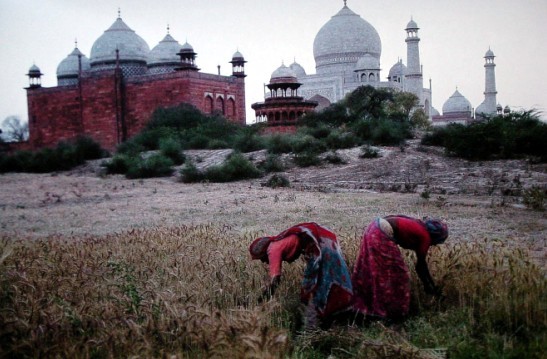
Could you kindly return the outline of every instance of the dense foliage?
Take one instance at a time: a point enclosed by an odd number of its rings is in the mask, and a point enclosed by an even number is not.
[[[15,172],[48,173],[48,172],[69,170],[90,160],[104,157],[108,154],[101,148],[99,144],[87,137],[79,137],[73,141],[60,143],[54,148],[44,148],[38,151],[19,151],[12,154],[0,154],[0,173]]]
[[[530,157],[543,162],[547,162],[547,146],[544,145],[547,138],[547,123],[540,121],[538,113],[531,111],[524,112],[514,112],[507,115],[500,115],[489,118],[484,121],[474,123],[466,126],[458,124],[452,124],[442,128],[437,128],[423,138],[422,144],[429,145],[443,146],[446,150],[447,154],[471,160],[509,159]]]

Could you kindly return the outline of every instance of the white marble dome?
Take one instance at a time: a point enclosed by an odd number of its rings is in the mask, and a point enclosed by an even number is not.
[[[398,62],[393,65],[389,71],[388,78],[391,79],[394,77],[402,77],[406,74],[407,68],[403,63],[401,59]]]
[[[442,108],[443,112],[443,116],[449,113],[453,113],[472,112],[472,106],[470,102],[457,90],[456,90],[452,96],[445,102]]]
[[[95,64],[112,63],[116,61],[116,49],[119,49],[119,57],[121,61],[142,62],[146,63],[150,51],[149,47],[145,41],[124,23],[119,16],[114,23],[95,41],[92,47],[90,57],[90,61],[92,68]]]
[[[295,74],[298,78],[306,76],[306,72],[304,68],[299,64],[297,62],[293,62],[290,66],[290,68]]]
[[[288,83],[296,83],[297,81],[297,76],[295,72],[289,67],[285,66],[287,65],[282,64],[279,68],[274,71],[271,76],[270,83],[281,83],[279,82]]]
[[[181,58],[176,54],[180,51],[181,46],[178,41],[173,38],[169,33],[150,51],[148,58],[148,65],[151,66],[157,65],[179,63]]]
[[[313,50],[316,63],[317,73],[338,71],[341,72],[345,70],[344,64],[351,63],[353,68],[360,57],[361,59],[367,52],[379,60],[381,55],[381,40],[379,35],[375,28],[369,23],[351,10],[346,5],[335,15],[320,29],[315,38],[313,46]],[[323,67],[330,69],[323,72]]]
[[[489,48],[487,52],[485,53],[485,57],[495,57],[495,56],[492,50]]]
[[[244,57],[241,52],[237,51],[233,54],[232,59],[232,61],[244,61]]]
[[[355,69],[356,71],[365,70],[380,70],[380,63],[378,59],[371,55],[371,54],[368,53],[359,59],[356,65]]]
[[[73,51],[64,59],[60,62],[57,68],[56,72],[58,80],[68,77],[73,77],[78,76],[79,72],[79,55],[81,59],[81,70],[86,71],[90,69],[90,62],[88,58],[76,47],[75,47]]]

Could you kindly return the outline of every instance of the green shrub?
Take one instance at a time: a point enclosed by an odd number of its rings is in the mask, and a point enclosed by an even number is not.
[[[292,152],[297,154],[306,152],[307,153],[312,153],[316,155],[326,151],[327,147],[325,143],[312,136],[299,134],[299,135],[295,136],[291,144]]]
[[[182,151],[182,147],[179,141],[178,141],[173,138],[169,137],[167,138],[160,139],[159,145],[160,153],[164,156],[171,159],[175,165],[179,165],[185,162],[185,157]]]
[[[260,164],[260,168],[264,171],[268,173],[271,172],[280,172],[284,170],[285,168],[279,155],[273,154],[268,154],[264,162]]]
[[[359,156],[361,158],[375,158],[379,157],[379,151],[375,148],[369,145],[363,145],[361,148],[361,152]]]
[[[230,146],[227,141],[220,139],[210,139],[207,144],[206,148],[209,149],[226,149],[230,148]]]
[[[279,154],[290,153],[292,150],[292,144],[294,135],[288,135],[274,134],[267,138],[266,139],[266,147],[269,153],[274,154]]]
[[[186,161],[185,165],[182,167],[179,173],[181,177],[181,181],[185,183],[191,183],[200,182],[204,180],[205,180],[205,176],[202,172],[198,170],[194,163],[191,161]]]
[[[290,187],[290,182],[285,176],[278,174],[274,174],[263,184],[264,186],[272,188],[286,187]]]
[[[338,149],[343,149],[355,147],[359,143],[359,139],[351,132],[338,129],[333,129],[330,134],[326,137],[325,142],[328,148],[335,150]]]
[[[205,171],[204,175],[206,179],[212,182],[228,182],[260,177],[261,173],[249,160],[239,153],[232,153],[222,165],[211,167]]]
[[[133,156],[123,153],[119,153],[114,155],[111,160],[103,163],[103,166],[106,167],[107,173],[112,174],[126,174],[129,168],[134,166],[134,162],[136,162],[135,156]]]
[[[293,159],[295,164],[300,167],[305,167],[316,166],[321,164],[321,160],[317,153],[309,151],[305,152],[301,152],[295,154]]]
[[[129,167],[126,173],[126,177],[131,179],[138,178],[145,178],[169,176],[173,171],[172,167],[174,164],[172,160],[161,154],[154,154],[146,158],[134,157],[129,163]]]
[[[249,127],[242,129],[239,133],[234,136],[233,143],[233,149],[240,152],[246,153],[255,151],[263,149],[266,147],[266,141],[263,137],[258,134],[259,127]]]
[[[68,170],[82,164],[87,160],[95,159],[103,157],[107,153],[99,145],[89,138],[80,137],[70,142],[61,142],[54,148],[44,148],[35,152],[27,151],[19,151],[9,155],[3,155],[0,161],[0,172],[20,172],[43,173]]]
[[[326,156],[325,159],[328,163],[335,164],[345,164],[348,162],[342,158],[336,151],[331,151],[333,152],[329,152]]]
[[[547,197],[546,191],[537,186],[534,186],[529,189],[525,190],[523,194],[523,202],[527,208],[532,209],[538,211],[545,211],[545,201]]]

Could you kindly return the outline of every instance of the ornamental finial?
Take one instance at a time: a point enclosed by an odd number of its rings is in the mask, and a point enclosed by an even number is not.
[[[121,9],[119,6],[118,11],[118,18],[121,18]]]
[[[347,4],[347,0],[344,0],[344,5],[346,8]]]

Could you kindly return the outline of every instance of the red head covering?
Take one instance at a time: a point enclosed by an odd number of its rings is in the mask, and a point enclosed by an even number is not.
[[[250,244],[249,251],[253,260],[264,258],[267,254],[267,250],[270,243],[272,239],[272,237],[261,237],[256,239]]]

